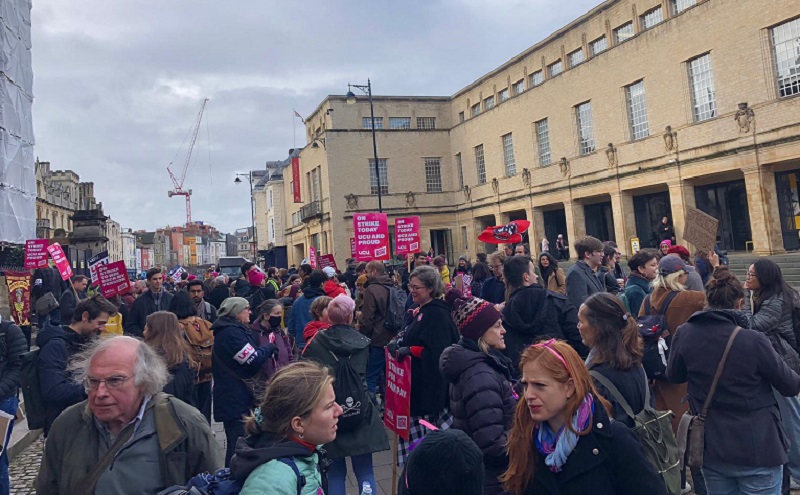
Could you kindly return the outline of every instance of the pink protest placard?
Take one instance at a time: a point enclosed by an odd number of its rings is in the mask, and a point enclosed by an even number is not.
[[[129,283],[127,271],[123,260],[108,264],[102,264],[97,267],[97,273],[102,295],[107,298],[123,292],[129,288]]]
[[[69,262],[62,248],[57,241],[46,248],[52,258],[63,280],[68,280],[73,274],[73,272]]]
[[[319,256],[319,266],[321,270],[327,267],[333,267],[336,271],[337,267],[333,253]]]
[[[414,216],[412,217],[396,218],[395,223],[396,249],[396,254],[411,254],[420,252],[420,216]]]
[[[353,221],[355,238],[356,252],[356,261],[389,260],[390,256],[388,225],[387,215],[383,213],[354,214]]]
[[[410,394],[411,390],[411,358],[408,357],[399,362],[390,355],[389,351],[385,348],[386,362],[386,376],[387,380],[384,417],[385,426],[396,433],[405,440],[409,441]]]
[[[316,269],[318,264],[317,261],[317,257],[316,248],[312,246],[310,247],[309,248],[309,263],[312,268],[312,269]]]
[[[350,240],[350,257],[355,259],[356,255],[356,251],[355,238],[351,237]]]
[[[47,266],[48,262],[48,249],[49,241],[46,239],[31,239],[26,240],[25,249],[25,256],[24,267],[27,269],[35,269]]]

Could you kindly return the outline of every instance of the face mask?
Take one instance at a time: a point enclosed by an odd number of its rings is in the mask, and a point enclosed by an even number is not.
[[[281,327],[280,326],[280,325],[282,318],[281,316],[270,316],[269,319],[269,323],[270,327],[275,328]]]
[[[264,274],[256,270],[252,270],[254,271],[248,272],[248,280],[251,285],[260,286],[264,278]]]

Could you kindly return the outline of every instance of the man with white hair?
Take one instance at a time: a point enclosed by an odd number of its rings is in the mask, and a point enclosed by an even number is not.
[[[44,455],[36,483],[37,495],[52,495],[73,493],[92,494],[155,494],[167,487],[184,483],[195,474],[214,471],[222,466],[220,448],[204,417],[194,408],[161,391],[169,376],[165,362],[153,349],[139,340],[125,336],[115,336],[100,340],[79,355],[70,367],[76,379],[84,385],[89,398],[65,410],[53,424],[46,442]]]

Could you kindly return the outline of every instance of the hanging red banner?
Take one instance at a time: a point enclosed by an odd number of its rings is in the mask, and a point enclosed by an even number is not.
[[[30,289],[30,273],[26,272],[5,271],[6,282],[9,292],[9,304],[12,318],[18,326],[30,325],[29,317],[30,317],[31,294]]]
[[[26,239],[24,268],[29,269],[35,269],[47,266],[48,253],[47,248],[50,242],[46,239]]]
[[[302,203],[301,194],[300,162],[299,157],[291,157],[292,177],[292,185],[293,191],[294,203]]]
[[[46,248],[52,258],[63,280],[68,280],[73,274],[72,268],[62,248],[57,241]]]
[[[318,264],[317,261],[317,255],[316,248],[310,245],[309,250],[309,265],[313,268],[311,269],[316,269]]]
[[[396,433],[405,440],[409,441],[409,427],[411,380],[411,358],[408,357],[399,362],[390,355],[389,351],[385,347],[386,363],[386,386],[384,418],[385,426]]]
[[[356,249],[356,261],[389,260],[390,256],[388,226],[388,222],[387,215],[383,213],[368,213],[364,214],[356,214],[353,219]]]
[[[396,242],[395,244],[396,254],[410,254],[420,252],[420,216],[412,216],[414,217],[397,218],[395,221],[395,230]]]
[[[356,249],[355,238],[351,237],[350,240],[350,257],[355,259],[356,255]]]

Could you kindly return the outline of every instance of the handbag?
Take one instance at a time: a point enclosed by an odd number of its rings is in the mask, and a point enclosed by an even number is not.
[[[705,421],[730,350],[736,335],[743,329],[737,326],[729,338],[721,359],[719,363],[705,402],[699,415],[684,414],[679,424],[678,433],[679,447],[684,454],[682,457],[687,465],[692,468],[703,468],[705,433]]]

